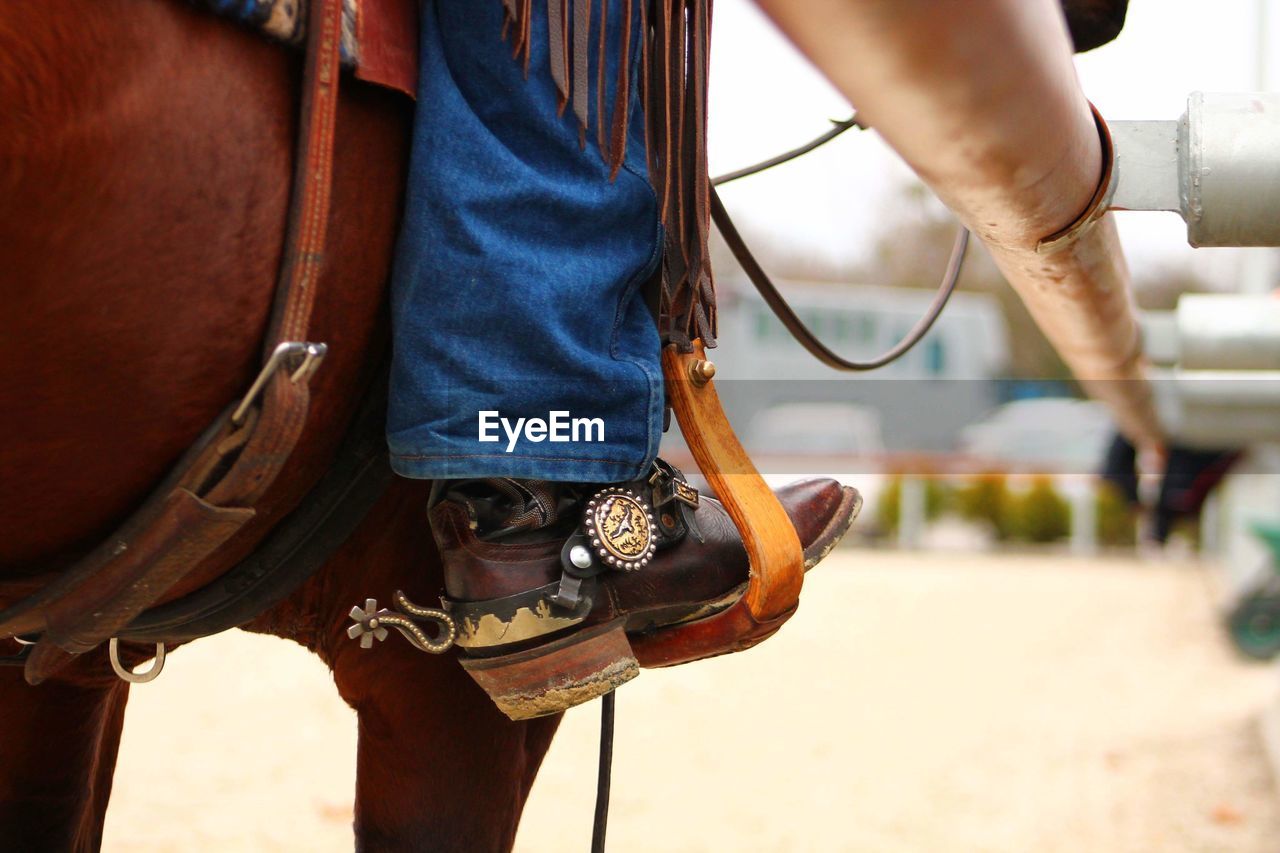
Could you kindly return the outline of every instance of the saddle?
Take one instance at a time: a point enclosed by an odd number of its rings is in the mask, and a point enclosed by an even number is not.
[[[356,78],[401,92],[412,97],[416,94],[418,63],[418,19],[420,0],[342,0],[342,22],[340,52],[342,65],[351,70]],[[195,0],[197,6],[240,23],[286,45],[301,46],[306,42],[308,20],[314,0],[259,0],[238,4],[229,4],[223,0]]]
[[[311,0],[299,135],[285,255],[261,370],[240,401],[231,403],[147,500],[110,538],[44,588],[0,613],[0,637],[19,637],[25,643],[22,655],[1,662],[24,664],[27,681],[39,684],[79,655],[112,640],[113,661],[122,677],[129,677],[114,658],[116,638],[180,642],[242,624],[283,598],[324,562],[325,548],[311,548],[305,559],[249,559],[176,602],[152,609],[193,576],[203,577],[227,562],[228,543],[249,532],[266,550],[298,551],[321,528],[331,551],[379,494],[389,475],[381,442],[381,399],[375,392],[366,402],[335,468],[307,501],[297,494],[287,504],[294,514],[275,532],[250,526],[273,496],[278,513],[281,484],[295,459],[329,438],[315,416],[308,382],[325,357],[327,345],[311,340],[317,278],[326,245],[336,112],[343,59],[359,78],[411,93],[416,76],[416,0]],[[709,13],[705,0],[660,5],[653,27],[659,41],[689,59],[648,63],[647,76],[662,108],[649,110],[652,138],[666,141],[654,170],[664,191],[663,220],[685,227],[669,227],[659,312],[669,401],[696,461],[740,531],[753,570],[742,598],[716,615],[658,631],[633,645],[643,666],[671,665],[750,647],[770,635],[795,611],[804,574],[801,544],[786,514],[739,444],[719,404],[703,343],[714,345],[714,304],[706,246],[711,194],[705,168],[705,85]],[[295,3],[254,2],[251,23],[275,25],[272,35],[288,42],[303,37]],[[506,0],[517,57],[528,40],[527,18]],[[559,45],[561,63],[585,61],[586,45]],[[587,0],[563,0],[555,5],[566,16]],[[267,568],[284,566],[283,580],[264,582]],[[561,92],[578,107],[580,90]],[[620,163],[617,145],[601,145]],[[345,523],[326,525],[335,514]]]

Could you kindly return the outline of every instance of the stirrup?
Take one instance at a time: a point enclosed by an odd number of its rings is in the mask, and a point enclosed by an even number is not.
[[[712,382],[715,366],[708,361],[700,339],[694,341],[690,352],[682,353],[672,344],[663,349],[662,361],[669,399],[694,460],[737,527],[752,566],[747,587],[741,598],[727,609],[700,620],[660,629],[651,635],[632,638],[632,648],[642,667],[669,666],[748,648],[771,636],[796,610],[804,577],[803,550],[793,525],[772,490],[766,485],[731,428]]]

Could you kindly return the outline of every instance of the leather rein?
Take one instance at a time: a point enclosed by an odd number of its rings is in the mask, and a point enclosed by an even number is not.
[[[874,358],[862,361],[847,359],[828,347],[803,323],[745,243],[714,188],[791,161],[824,145],[852,128],[865,129],[855,115],[846,120],[833,122],[833,127],[805,144],[747,167],[713,178],[711,182],[711,216],[727,245],[766,304],[797,342],[822,363],[835,369],[848,372],[862,372],[880,368],[902,357],[924,337],[936,321],[957,287],[969,243],[970,232],[963,225],[958,228],[946,267],[931,304],[922,316],[897,344]]]

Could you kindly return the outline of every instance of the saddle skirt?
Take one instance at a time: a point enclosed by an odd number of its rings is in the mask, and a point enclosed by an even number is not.
[[[343,64],[352,70],[358,79],[402,92],[412,97],[416,94],[418,37],[418,0],[343,0],[343,17],[341,51]],[[312,0],[195,0],[196,5],[256,30],[271,39],[300,47],[305,43],[307,12]]]

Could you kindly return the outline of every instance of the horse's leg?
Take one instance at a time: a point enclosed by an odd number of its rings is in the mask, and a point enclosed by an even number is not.
[[[0,848],[17,851],[93,851],[99,849],[128,693],[128,685],[109,675],[81,682],[55,681],[33,688],[24,682],[21,668],[0,666]]]
[[[356,804],[356,835],[362,847],[371,850],[499,851],[511,849],[520,815],[534,778],[560,718],[521,723],[509,721],[471,681],[452,657],[430,658],[396,639],[397,645],[379,648],[376,662],[368,652],[358,659],[358,647],[340,653],[335,674],[343,697],[357,709],[359,716]]]
[[[346,637],[347,610],[371,596],[387,604],[397,588],[428,607],[443,587],[438,560],[427,524],[425,485],[398,480],[326,568],[295,596],[248,627],[298,639],[313,647],[332,667],[341,696],[359,713],[359,737],[355,824],[358,846],[371,850],[504,851],[512,846],[519,817],[534,777],[559,722],[559,716],[519,723],[506,719],[460,667],[451,653],[436,657],[415,650],[396,635],[368,650]]]

